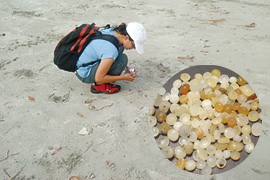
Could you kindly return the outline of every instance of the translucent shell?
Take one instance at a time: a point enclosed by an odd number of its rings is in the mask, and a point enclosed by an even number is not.
[[[226,162],[227,162],[225,158],[221,158],[223,159],[218,159],[216,162],[217,167],[220,168],[224,168],[226,166]]]
[[[212,155],[209,155],[207,158],[207,165],[211,167],[212,168],[216,166],[216,157]]]
[[[240,153],[237,151],[232,151],[231,153],[231,157],[233,160],[237,160],[240,159]]]
[[[222,150],[220,151],[227,149],[227,144],[221,143],[216,143],[215,146],[216,150]]]
[[[259,122],[255,123],[252,125],[252,126],[251,130],[253,135],[256,136],[260,136],[260,135],[262,128],[262,124]]]
[[[230,142],[230,139],[225,137],[222,137],[218,139],[218,143],[225,143],[226,144]]]
[[[223,153],[223,157],[226,159],[230,158],[230,151],[228,150],[224,150]]]
[[[174,113],[175,115],[175,109],[179,107],[181,107],[177,104],[171,104],[170,109],[171,113]]]
[[[181,95],[179,99],[181,104],[186,104],[188,101],[188,96],[186,95]]]
[[[176,162],[176,166],[180,168],[181,169],[185,169],[186,161],[185,159],[181,158],[179,158]]]
[[[154,107],[153,106],[151,115],[153,116],[155,113],[156,112]]]
[[[245,79],[241,76],[240,75],[237,79],[237,83],[241,86],[245,85],[247,83]]]
[[[229,138],[233,138],[235,134],[235,133],[234,129],[233,129],[229,127],[225,129],[224,133],[225,137]]]
[[[244,145],[245,144],[252,142],[251,139],[250,135],[243,134],[245,135],[242,135]]]
[[[237,82],[237,78],[232,76],[231,78],[230,76],[229,82],[232,84]]]
[[[236,150],[236,142],[232,141],[231,140],[229,144],[228,142],[228,147],[226,148],[230,151],[232,151]]]
[[[181,146],[177,146],[174,151],[176,157],[179,159],[186,157],[186,154],[184,150]]]
[[[167,113],[169,109],[171,104],[167,101],[163,100],[160,104],[159,106],[159,110],[165,113]]]
[[[166,146],[161,149],[161,150],[165,156],[165,157],[169,159],[173,157],[174,153],[173,149],[169,146]]]
[[[259,103],[258,103],[254,101],[252,103],[251,101],[250,108],[251,110],[256,111],[259,107]]]
[[[238,109],[238,112],[241,114],[248,115],[249,113],[249,111],[247,107],[241,107],[241,105]]]
[[[184,113],[186,114],[182,114],[180,117],[180,122],[182,122],[182,124],[186,125],[190,125],[191,123],[190,118],[191,120],[190,114]]]
[[[179,88],[173,87],[172,87],[170,92],[171,94],[172,96],[172,94],[177,95],[179,94]]]
[[[247,97],[243,94],[240,94],[239,96],[238,94],[237,101],[241,104],[247,101]]]
[[[174,129],[170,129],[167,134],[168,138],[172,141],[177,141],[179,137],[179,135],[178,131]]]
[[[199,147],[197,150],[198,157],[203,160],[207,160],[207,155],[208,157],[206,150],[203,149]]]
[[[243,114],[239,114],[236,116],[237,124],[237,125],[242,126],[246,125],[246,123],[247,125],[249,121],[247,116]]]
[[[211,142],[211,140],[207,137],[203,137],[205,138],[201,139],[199,146],[200,148],[204,148],[205,149],[210,146]]]
[[[207,79],[207,83],[209,87],[214,88],[217,84],[218,80],[212,77],[211,77]]]
[[[181,122],[177,121],[178,122],[174,123],[173,128],[177,130],[179,132],[180,127],[183,125]]]
[[[230,113],[232,110],[232,105],[230,104],[225,104],[223,108],[223,112]]]
[[[177,115],[179,117],[184,114],[189,112],[188,108],[185,106],[182,105],[180,106],[176,108],[175,107],[174,114]]]
[[[179,101],[179,96],[176,94],[171,94],[169,97],[170,102],[174,104],[178,103]],[[178,93],[178,90],[177,91]]]
[[[181,86],[180,90],[180,94],[185,95],[187,94],[190,89],[190,85],[189,84],[185,84]]]
[[[203,78],[206,80],[212,76],[210,72],[206,72],[203,74]]]
[[[196,166],[198,169],[202,169],[206,166],[206,162],[203,160],[198,160],[196,164]]]
[[[191,142],[195,142],[197,139],[197,133],[194,131],[192,131],[189,136],[189,138]]]
[[[211,175],[212,173],[212,168],[207,165],[201,170],[202,175]]]
[[[249,125],[244,125],[242,128],[242,134],[250,134],[251,132],[251,126]]]
[[[184,150],[187,155],[190,155],[193,151],[193,143],[191,142],[187,142],[183,147]]]
[[[216,149],[214,145],[209,145],[206,149],[207,154],[212,155],[214,155],[216,151]]]
[[[162,122],[159,126],[158,128],[160,133],[161,134],[162,134],[166,135],[171,128],[171,127],[168,123],[164,122]]]
[[[169,138],[166,136],[159,136],[157,140],[157,145],[160,147],[158,148],[162,148],[169,145]]]
[[[198,73],[197,72],[194,76],[194,78],[200,81],[204,78],[203,77],[202,74]]]
[[[166,118],[167,116],[164,112],[160,111],[156,114],[156,118],[158,122],[162,122],[166,121]]]
[[[259,113],[256,111],[251,111],[248,115],[248,119],[253,122],[254,122],[258,121],[259,117]]]
[[[182,137],[189,136],[192,130],[192,128],[191,127],[186,125],[182,125],[179,129],[179,135]]]
[[[171,113],[166,117],[166,122],[170,125],[174,125],[174,124],[177,120],[177,116],[175,114]]]
[[[235,118],[230,116],[230,117],[227,122],[228,127],[234,128],[237,122]]]
[[[222,74],[219,78],[219,82],[222,83],[228,83],[229,82],[229,78],[228,75],[226,75]]]
[[[238,95],[235,91],[231,90],[228,94],[229,99],[234,100],[236,100],[238,96]]]
[[[216,151],[215,155],[217,159],[223,158],[223,152],[220,150],[216,150]]]
[[[175,80],[173,83],[173,87],[174,87],[179,89],[181,87],[182,83],[183,82],[179,79]]]
[[[192,127],[194,128],[198,128],[200,126],[200,122],[197,118],[193,118],[195,119],[192,119],[191,124]],[[197,133],[194,131],[193,131],[193,132]]]
[[[215,110],[218,112],[222,112],[224,107],[222,103],[221,102],[217,102],[214,106],[215,106]]]
[[[196,167],[196,162],[193,160],[189,160],[185,162],[187,163],[186,164],[185,169],[189,171],[193,171]]]
[[[252,152],[254,148],[254,144],[251,142],[252,143],[247,143],[245,146],[245,150],[247,153],[251,153]]]
[[[213,69],[211,73],[212,76],[215,76],[219,78],[221,75],[221,74],[220,70],[216,69]]]
[[[161,96],[158,94],[154,102],[154,106],[157,107],[159,107],[160,103],[163,101]]]
[[[243,86],[238,87],[240,88],[240,89],[243,93],[244,94],[248,97],[254,94],[254,90],[252,89],[250,85],[247,84]]]
[[[152,128],[154,137],[158,136],[159,132],[159,129],[156,127],[154,127]]]
[[[202,139],[204,136],[204,132],[202,127],[198,127],[200,128],[196,128],[195,131],[197,133],[197,137],[198,139]]]
[[[155,116],[150,116],[150,121],[152,126],[155,126],[157,124],[157,120]]]
[[[200,106],[196,105],[194,105],[190,107],[189,110],[191,116],[198,116],[199,114],[199,112]]]
[[[189,81],[190,79],[190,75],[187,73],[183,73],[180,75],[180,79],[183,81]]]
[[[242,151],[244,146],[243,143],[237,142],[236,143],[236,147],[235,151],[239,151],[238,152]]]
[[[163,96],[166,92],[166,89],[162,87],[162,88],[159,89],[159,95]]]

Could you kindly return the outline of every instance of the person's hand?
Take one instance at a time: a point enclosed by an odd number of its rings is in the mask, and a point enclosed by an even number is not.
[[[130,73],[130,69],[129,66],[126,66],[126,72],[129,73]]]
[[[124,79],[125,80],[130,81],[134,81],[135,77],[133,76],[135,76],[135,72],[133,73],[128,73],[123,75]]]

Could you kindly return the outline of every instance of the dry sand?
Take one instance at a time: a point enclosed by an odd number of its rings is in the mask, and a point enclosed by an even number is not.
[[[270,3],[266,0],[230,0],[226,1],[212,0],[177,0],[167,1],[153,0],[125,1],[115,0],[111,1],[97,0],[84,1],[20,0],[5,1],[0,0],[0,55],[1,92],[0,101],[0,159],[5,159],[7,150],[9,155],[6,159],[0,162],[0,179],[6,180],[16,175],[15,179],[65,180],[72,176],[89,179],[92,173],[97,180],[141,180],[210,179],[259,179],[270,179],[270,143],[269,139],[270,131],[269,119],[270,115],[269,77],[270,59]],[[212,176],[203,176],[183,171],[167,160],[157,146],[152,134],[151,126],[145,116],[151,109],[158,90],[168,79],[181,70],[194,65],[211,65],[226,67],[241,75],[251,84],[258,96],[262,107],[263,131],[254,151],[245,161],[230,171]],[[114,24],[135,21],[145,24],[148,34],[148,39],[145,45],[145,55],[139,55],[134,51],[126,51],[129,57],[129,66],[138,69],[139,77],[133,82],[119,82],[123,91],[114,95],[92,95],[89,90],[90,86],[79,81],[74,74],[59,70],[52,62],[54,49],[58,41],[73,28],[83,23],[95,23],[100,26],[108,24]],[[86,126],[90,131],[89,136],[81,136],[77,133]],[[58,147],[63,147],[55,155],[51,155]],[[185,59],[177,58],[188,56],[194,59]]]

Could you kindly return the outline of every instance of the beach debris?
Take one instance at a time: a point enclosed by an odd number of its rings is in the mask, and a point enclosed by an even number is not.
[[[35,101],[35,98],[30,96],[28,96],[28,99],[31,101]]]
[[[50,154],[53,155],[54,155],[62,149],[62,147],[60,147],[56,149]]]
[[[84,127],[84,128],[81,129],[78,134],[81,135],[85,135],[86,136],[90,134],[90,130],[88,130],[88,129]]]
[[[68,179],[70,180],[79,180],[79,178],[75,176],[73,176]]]
[[[194,59],[194,56],[188,57],[190,56],[178,56],[177,58],[181,60],[182,59],[187,59],[191,60]]]
[[[244,26],[247,27],[255,27],[256,24],[255,23],[251,23],[251,24]]]
[[[77,111],[77,115],[82,118],[84,118],[84,115],[78,112]]]
[[[15,178],[22,170],[19,170],[16,174],[9,179],[10,180],[14,180]]]
[[[105,161],[106,165],[109,165],[109,162],[107,161]]]
[[[9,150],[7,150],[6,155],[6,157],[0,160],[0,162],[1,162],[7,159],[9,155]]]
[[[208,51],[202,51],[204,50],[200,51],[200,52],[204,53],[208,53]]]
[[[93,102],[92,101],[91,99],[87,99],[86,101],[85,99],[85,105],[88,105]]]
[[[90,105],[88,109],[90,110],[94,110],[99,111],[107,107],[111,107],[114,103],[107,105],[100,108],[96,108],[95,106],[91,106],[90,108]]]
[[[1,162],[5,160],[9,158],[7,157],[13,156],[19,154],[19,153],[9,155],[9,150],[7,150],[6,153],[6,157],[2,159],[0,159],[0,163]]]
[[[115,163],[111,163],[109,166],[110,169],[114,169],[116,167]]]
[[[89,177],[90,179],[94,179],[95,177],[94,173],[92,173]]]

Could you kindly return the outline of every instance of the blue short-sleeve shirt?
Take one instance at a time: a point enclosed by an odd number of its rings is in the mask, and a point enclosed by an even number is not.
[[[115,60],[118,57],[119,53],[122,53],[124,49],[123,50],[123,46],[120,46],[119,52],[116,47],[110,42],[106,40],[100,39],[94,39],[88,44],[80,56],[77,62],[77,67],[79,67],[77,70],[78,75],[84,78],[88,77],[91,71],[92,67],[102,59],[111,58]],[[115,34],[113,32],[114,28],[109,28],[107,29],[101,30],[102,34],[106,34],[115,36],[117,38]],[[80,67],[83,63],[84,64],[91,62],[95,62],[96,60],[97,62],[91,65],[84,67]]]

